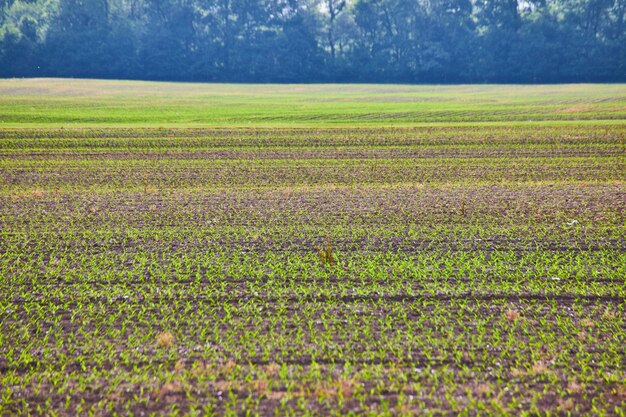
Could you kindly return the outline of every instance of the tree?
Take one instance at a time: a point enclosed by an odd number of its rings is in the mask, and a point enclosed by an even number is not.
[[[58,76],[99,77],[107,75],[107,68],[110,61],[107,55],[107,44],[109,4],[107,0],[60,0],[58,14],[52,21],[52,27],[49,32],[46,44],[46,56],[51,73]]]
[[[173,80],[271,82],[344,81],[430,83],[472,82],[521,82],[626,81],[626,1],[619,0],[0,0],[0,74],[4,76],[44,75],[82,77],[104,77]]]

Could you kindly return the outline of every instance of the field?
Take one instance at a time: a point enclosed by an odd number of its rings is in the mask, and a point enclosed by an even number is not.
[[[394,415],[626,415],[626,85],[566,86],[236,86],[64,80],[0,80],[0,415]]]
[[[491,85],[487,86],[315,85],[238,85],[216,84],[160,83],[120,81],[33,79],[21,80],[0,80],[0,127],[49,126],[169,127],[174,126],[252,127],[371,126],[459,125],[541,123],[560,121],[579,124],[599,122],[623,124],[626,120],[626,85],[608,84],[604,85],[516,86]]]

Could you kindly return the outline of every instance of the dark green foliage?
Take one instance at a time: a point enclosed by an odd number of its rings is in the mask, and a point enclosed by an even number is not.
[[[528,83],[567,82],[614,82],[626,80],[626,3],[622,0],[489,0],[351,0],[271,0],[122,0],[115,2],[108,0],[3,0],[0,4],[0,76],[48,76],[175,80],[254,82],[390,82],[413,83],[501,82]]]

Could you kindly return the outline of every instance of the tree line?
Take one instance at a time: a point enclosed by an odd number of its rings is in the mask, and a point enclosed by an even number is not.
[[[37,77],[41,76],[223,82],[386,82],[409,83],[486,83],[626,82],[626,0],[116,0],[0,0],[0,77]]]

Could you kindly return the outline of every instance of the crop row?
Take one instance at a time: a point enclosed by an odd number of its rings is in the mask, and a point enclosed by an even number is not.
[[[347,233],[361,240],[365,236],[402,240],[432,239],[437,235],[447,237],[454,235],[458,243],[466,239],[493,239],[499,237],[540,240],[552,234],[563,235],[566,240],[577,235],[581,241],[590,236],[618,235],[626,214],[626,194],[621,184],[559,183],[553,184],[424,186],[418,185],[338,187],[284,187],[271,189],[209,190],[198,189],[96,190],[89,192],[41,188],[9,191],[0,195],[0,223],[4,232],[86,229],[90,230],[151,229],[150,233],[164,233],[171,228],[186,229],[189,238],[204,234],[210,241],[227,242],[215,236],[242,235],[247,240],[259,240],[268,235],[287,233],[298,240],[318,238],[320,233],[331,233],[337,240]]]
[[[623,415],[626,405],[626,280],[626,201],[624,160],[626,129],[620,126],[442,127],[396,129],[4,129],[0,136],[0,415],[391,415],[556,414]]]
[[[597,122],[588,126],[575,124],[555,126],[520,125],[484,126],[437,126],[402,128],[393,127],[359,128],[239,128],[235,129],[221,128],[99,128],[83,129],[73,128],[1,129],[0,134],[0,149],[121,149],[178,149],[183,148],[208,149],[217,147],[240,148],[249,147],[266,149],[277,146],[293,148],[327,146],[351,146],[368,147],[440,145],[455,144],[461,146],[476,144],[482,145],[521,144],[525,145],[546,144],[558,147],[563,145],[596,143],[623,144],[626,134],[626,130],[623,125],[604,125]]]
[[[387,402],[394,414],[406,413],[427,403],[455,413],[481,404],[486,410],[515,412],[545,409],[532,401],[542,398],[563,399],[563,403],[553,402],[553,409],[616,412],[623,398],[624,300],[599,303],[570,300],[427,300],[408,302],[272,302],[250,301],[235,305],[165,299],[138,303],[121,299],[100,303],[84,303],[70,298],[13,306],[3,311],[4,362],[0,364],[3,385],[4,411],[53,410],[64,414],[78,411],[78,407],[106,407],[123,413],[138,405],[139,397],[162,412],[159,400],[182,407],[209,406],[218,412],[239,409],[250,400],[256,400],[255,411],[263,413],[259,407],[295,412],[297,402],[303,400],[311,407],[345,413],[358,403],[362,407],[376,398]],[[350,389],[345,392],[316,392],[312,385],[331,386],[341,379]],[[404,409],[393,410],[402,394],[412,396]]]

